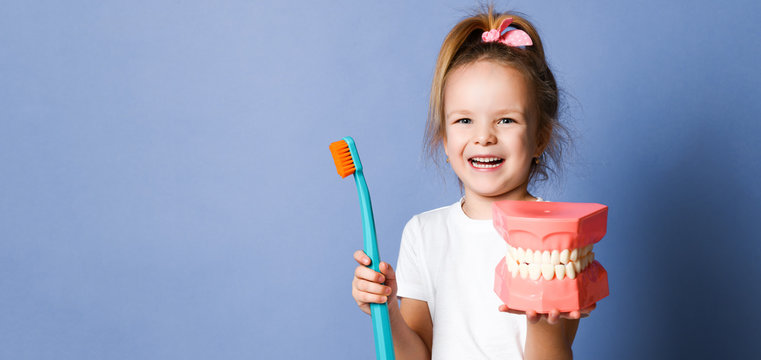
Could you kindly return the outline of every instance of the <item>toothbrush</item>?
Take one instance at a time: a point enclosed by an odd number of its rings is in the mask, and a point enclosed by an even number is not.
[[[331,143],[330,148],[338,174],[343,178],[354,173],[355,182],[357,187],[360,203],[362,217],[364,244],[364,251],[371,259],[370,268],[379,273],[380,256],[378,250],[372,207],[369,193],[363,172],[363,168],[354,142],[351,137],[345,137],[341,140]],[[394,360],[395,358],[387,304],[370,303],[376,354],[376,360]]]

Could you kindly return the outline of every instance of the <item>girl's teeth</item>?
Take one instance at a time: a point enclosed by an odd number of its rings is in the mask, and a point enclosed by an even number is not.
[[[494,168],[500,165],[501,164],[483,164],[475,163],[474,161],[473,165],[474,167],[479,168]]]
[[[501,158],[493,157],[476,157],[471,159],[471,163],[474,167],[479,168],[494,168],[501,165]]]

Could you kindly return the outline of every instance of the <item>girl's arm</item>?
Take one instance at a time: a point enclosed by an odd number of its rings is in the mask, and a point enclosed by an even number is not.
[[[525,359],[529,360],[542,359],[573,359],[571,347],[579,324],[579,320],[565,319],[560,319],[552,325],[545,317],[535,322],[527,321],[527,334],[525,348]]]
[[[531,360],[538,359],[572,359],[573,356],[571,348],[578,328],[580,318],[587,315],[596,308],[596,304],[593,304],[585,309],[562,313],[556,310],[551,311],[550,313],[545,315],[536,313],[535,311],[523,311],[511,309],[504,305],[499,306],[499,311],[517,314],[525,314],[527,321],[527,335],[525,347],[525,359]]]
[[[394,344],[396,358],[400,360],[409,359],[431,359],[432,331],[432,321],[427,302],[415,299],[401,298],[401,306],[393,305],[389,302],[389,313],[391,318],[391,322]]]
[[[412,359],[431,359],[432,327],[432,322],[427,302],[418,300],[403,298],[400,305],[396,294],[397,288],[394,270],[389,264],[383,262],[379,263],[380,273],[374,271],[366,266],[370,264],[370,259],[363,251],[359,250],[354,253],[354,258],[359,264],[355,270],[355,275],[352,284],[352,294],[361,310],[370,315],[370,303],[380,303],[387,302],[394,346],[395,358],[399,360]]]

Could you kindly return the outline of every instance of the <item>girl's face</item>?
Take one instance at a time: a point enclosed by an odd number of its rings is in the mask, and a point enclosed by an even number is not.
[[[489,61],[479,61],[463,66],[450,73],[444,89],[444,109],[445,133],[444,148],[453,169],[464,185],[466,201],[474,196],[482,198],[525,200],[528,195],[527,188],[529,172],[532,158],[539,155],[536,142],[536,125],[531,111],[528,86],[520,73],[515,69]]]

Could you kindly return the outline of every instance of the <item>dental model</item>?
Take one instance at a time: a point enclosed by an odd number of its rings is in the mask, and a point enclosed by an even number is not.
[[[594,260],[593,244],[602,239],[606,232],[607,218],[607,206],[601,204],[523,201],[500,201],[493,204],[493,224],[508,245],[506,254],[495,270],[495,292],[509,308],[519,310],[533,310],[539,313],[547,313],[554,309],[564,312],[585,309],[609,294],[607,273],[600,263]]]

